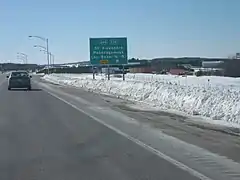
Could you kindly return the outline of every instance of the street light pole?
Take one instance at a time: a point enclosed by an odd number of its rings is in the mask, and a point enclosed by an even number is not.
[[[48,75],[49,73],[49,60],[50,62],[49,56],[49,52],[48,39],[46,39],[47,52],[48,66]]]
[[[51,52],[48,52],[50,56],[49,55],[49,59],[50,65],[54,65],[54,61],[55,57]],[[38,48],[36,47],[41,48],[40,51],[42,51],[46,53],[47,53],[47,48],[43,46],[39,45],[34,45],[34,47]]]
[[[32,37],[40,39],[44,41],[45,41],[46,45],[47,56],[48,68],[48,75],[49,73],[49,47],[48,38],[44,38],[40,36],[29,36],[29,38],[33,38]]]
[[[50,61],[52,66],[54,65],[54,56],[50,51],[49,53],[51,61],[50,59]]]
[[[24,56],[25,62],[27,65],[28,55],[27,54],[18,52],[17,54],[20,55]]]
[[[52,64],[54,67],[55,56],[52,54],[51,53],[52,57]]]
[[[46,50],[46,47],[39,45],[35,45],[32,47],[38,47],[42,49]]]
[[[22,62],[24,65],[25,61],[25,58],[23,56],[19,56],[18,54],[17,59],[17,60],[21,60],[21,64]]]
[[[47,52],[47,48],[43,46],[39,45],[34,45],[33,47],[37,48],[37,47],[42,49],[40,51],[44,50],[44,52]],[[51,57],[50,55],[49,60],[50,66],[51,64]],[[51,55],[50,51],[49,54]]]
[[[54,56],[51,52],[47,52],[47,50],[43,49],[39,50],[42,51],[46,53],[49,53],[50,57],[49,56],[50,62],[51,63],[49,64],[54,65]]]

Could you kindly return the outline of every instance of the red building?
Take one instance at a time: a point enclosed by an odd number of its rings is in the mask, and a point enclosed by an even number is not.
[[[176,69],[170,69],[169,72],[170,74],[175,75],[181,75],[185,74],[185,70],[184,69],[180,69],[174,68]]]

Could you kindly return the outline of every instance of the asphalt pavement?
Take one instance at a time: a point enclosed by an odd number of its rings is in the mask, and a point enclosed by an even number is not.
[[[240,180],[240,167],[238,154],[239,150],[239,137],[230,129],[214,126],[210,126],[176,114],[169,114],[165,112],[151,112],[138,109],[133,102],[97,93],[93,93],[82,89],[54,84],[44,81],[38,76],[33,76],[33,91],[21,90],[7,91],[7,83],[5,75],[0,75],[0,179],[13,180],[76,180],[80,179],[93,180],[123,179],[128,180],[181,179],[190,180],[194,179],[215,180]]]
[[[200,179],[195,176],[164,159],[159,157],[154,153],[124,137],[96,121],[89,116],[48,93],[41,87],[33,83],[33,91],[18,90],[8,91],[5,76],[1,76],[0,80],[0,180],[100,180],[154,180],[167,179],[171,180],[178,179],[191,180]]]

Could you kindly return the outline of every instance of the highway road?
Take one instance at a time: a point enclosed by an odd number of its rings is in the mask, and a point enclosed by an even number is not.
[[[71,88],[62,87],[44,82],[38,77],[33,77],[33,91],[16,90],[7,91],[7,82],[5,76],[1,74],[0,82],[0,180],[7,180],[115,180],[171,180],[180,179],[189,180],[202,179],[209,180],[214,179],[218,180],[239,178],[238,174],[239,164],[227,158],[222,162],[221,156],[209,154],[210,152],[198,148],[166,135],[161,134],[161,132],[156,133],[151,127],[145,126],[126,115],[122,115],[121,112],[111,107],[112,105],[92,93]]]

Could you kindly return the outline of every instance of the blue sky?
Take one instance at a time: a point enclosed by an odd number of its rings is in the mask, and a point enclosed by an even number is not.
[[[52,0],[43,0],[39,1],[27,0],[0,0],[0,61],[3,62],[9,61],[14,62],[20,62],[16,58],[16,52],[23,52],[29,54],[29,62],[34,63],[46,63],[44,54],[32,46],[36,44],[43,45],[43,41],[36,39],[29,39],[27,35],[37,35],[49,38],[49,46],[50,50],[55,56],[56,63],[80,61],[89,59],[89,37],[106,37],[123,36],[128,38],[128,46],[129,58],[133,57],[140,58],[169,57],[195,56],[212,57],[226,57],[240,51],[240,0],[117,0]]]

